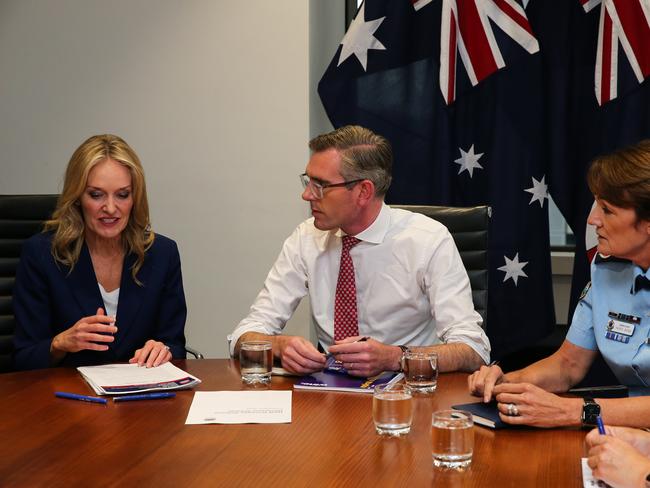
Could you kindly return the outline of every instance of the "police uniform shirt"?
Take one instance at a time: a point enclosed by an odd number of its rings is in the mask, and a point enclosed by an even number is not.
[[[591,266],[592,287],[587,286],[576,308],[566,339],[574,345],[591,350],[599,350],[613,372],[621,383],[630,387],[630,394],[650,394],[650,289],[635,285],[635,279],[640,275],[650,279],[650,269],[647,273],[631,262],[613,258],[602,258],[597,256]]]

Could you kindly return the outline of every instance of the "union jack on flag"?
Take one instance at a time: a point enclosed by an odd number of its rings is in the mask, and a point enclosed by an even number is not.
[[[587,13],[597,6],[601,6],[595,72],[595,91],[598,102],[600,106],[617,97],[618,93],[618,62],[619,44],[622,49],[638,82],[643,82],[650,74],[650,45],[647,41],[650,37],[650,0],[579,0]]]
[[[500,48],[494,34],[490,21],[494,23],[506,34],[531,54],[539,52],[539,44],[533,33],[525,12],[522,6],[514,0],[443,0],[442,9],[439,83],[446,105],[452,104],[456,97],[456,88],[457,60],[458,54],[473,87],[481,81],[506,65]]]

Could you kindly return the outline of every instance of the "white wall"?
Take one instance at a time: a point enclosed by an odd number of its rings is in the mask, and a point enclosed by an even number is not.
[[[247,312],[284,240],[298,222],[308,215],[298,179],[309,157],[307,142],[311,135],[330,129],[315,94],[315,85],[343,35],[344,1],[237,0],[0,0],[0,193],[58,193],[64,169],[73,150],[89,135],[108,132],[120,135],[137,151],[145,167],[154,229],[175,239],[180,247],[189,314],[186,330],[188,343],[214,358],[227,356],[225,337]],[[309,335],[307,307],[303,306],[290,326],[290,331]],[[310,48],[319,51],[310,57]]]

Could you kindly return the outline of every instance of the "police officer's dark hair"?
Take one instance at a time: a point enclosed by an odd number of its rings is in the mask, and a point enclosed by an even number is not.
[[[341,154],[341,164],[340,173],[345,180],[366,179],[372,181],[375,187],[375,196],[380,197],[385,195],[390,185],[392,177],[392,167],[393,157],[390,143],[383,137],[366,128],[360,126],[348,125],[314,138],[309,142],[310,149],[314,152],[320,152],[335,148]]]
[[[587,182],[591,191],[595,197],[605,200],[618,207],[631,208],[635,210],[638,219],[650,221],[650,139],[646,139],[608,155],[598,157],[592,162],[587,175]]]

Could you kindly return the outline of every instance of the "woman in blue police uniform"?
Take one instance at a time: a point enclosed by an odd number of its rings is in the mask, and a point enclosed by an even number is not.
[[[151,230],[143,168],[137,155],[121,138],[111,135],[92,136],[76,150],[67,167],[63,189],[52,217],[45,225],[45,231],[30,238],[24,245],[17,273],[14,291],[14,310],[16,321],[14,362],[17,369],[31,369],[62,365],[73,366],[128,361],[149,367],[159,365],[171,359],[185,357],[184,329],[186,313],[179,254],[175,242]]]
[[[597,201],[587,220],[597,228],[599,254],[591,266],[591,286],[587,286],[578,304],[566,339],[556,353],[524,369],[506,374],[497,366],[483,367],[468,378],[470,392],[488,401],[495,396],[501,417],[506,423],[533,425],[543,427],[581,425],[594,425],[598,414],[609,425],[650,426],[650,396],[616,399],[592,399],[566,398],[553,394],[567,391],[584,377],[599,351],[621,383],[629,387],[631,395],[650,395],[650,216],[650,139],[607,156],[596,159],[588,171],[588,184]]]

